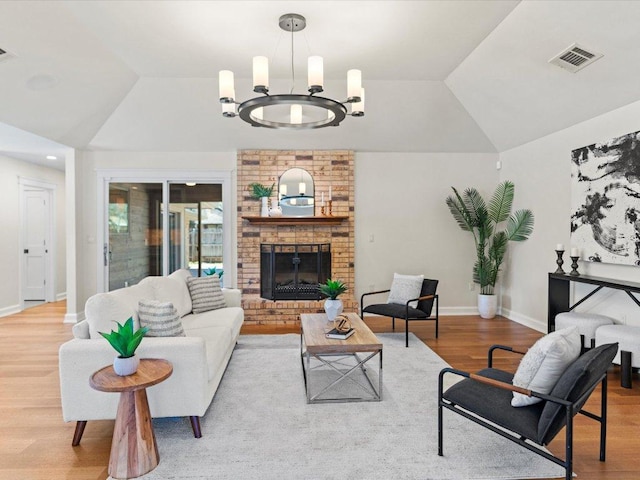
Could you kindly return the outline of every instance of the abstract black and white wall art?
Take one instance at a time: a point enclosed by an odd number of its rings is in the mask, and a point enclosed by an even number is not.
[[[590,145],[572,151],[571,180],[572,178],[571,245],[580,249],[581,259],[596,262],[636,265],[640,265],[640,131],[616,138],[604,143]]]

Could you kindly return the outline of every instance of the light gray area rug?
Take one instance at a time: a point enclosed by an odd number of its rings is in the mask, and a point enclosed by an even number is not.
[[[439,371],[447,364],[413,335],[409,348],[404,348],[404,334],[379,334],[384,346],[383,381],[383,398],[381,402],[355,403],[307,404],[299,354],[299,335],[276,335],[241,336],[216,396],[202,422],[203,438],[194,439],[187,419],[156,419],[154,423],[161,460],[157,468],[142,478],[146,480],[187,479],[209,480],[275,479],[423,479],[521,479],[562,477],[564,471],[558,466],[451,412],[444,411],[445,434],[444,457],[437,456],[437,384]]]

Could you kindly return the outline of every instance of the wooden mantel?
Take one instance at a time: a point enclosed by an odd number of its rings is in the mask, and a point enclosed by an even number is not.
[[[258,225],[281,225],[285,226],[298,225],[338,225],[349,218],[348,216],[325,216],[303,217],[289,217],[285,216],[277,217],[247,216],[242,216],[243,219],[248,221],[253,224]]]

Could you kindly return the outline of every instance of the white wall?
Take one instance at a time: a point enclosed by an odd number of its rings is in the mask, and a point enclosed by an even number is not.
[[[509,317],[524,323],[538,324],[541,331],[546,331],[547,315],[547,274],[556,268],[554,251],[556,244],[563,243],[566,249],[570,249],[570,197],[571,193],[570,156],[571,150],[640,130],[640,101],[500,154],[503,166],[499,177],[514,181],[516,186],[516,208],[532,208],[537,219],[532,238],[523,244],[511,245],[510,259],[504,276],[503,303]],[[577,311],[592,311],[610,315],[622,323],[640,325],[640,310],[624,292],[615,292],[604,290],[589,300]],[[599,263],[579,262],[579,271],[584,274],[640,282],[640,271],[638,267]],[[576,300],[591,288],[578,286]],[[565,268],[571,262],[565,252]]]
[[[452,193],[451,185],[460,190],[474,186],[484,195],[490,195],[498,181],[499,173],[496,169],[497,154],[403,153],[386,153],[356,152],[355,163],[355,260],[356,298],[367,291],[389,289],[394,272],[406,274],[423,274],[427,277],[438,279],[441,312],[447,314],[476,314],[477,290],[469,291],[475,254],[471,233],[460,230],[445,204],[446,197]]]
[[[56,185],[55,196],[55,250],[54,293],[57,298],[64,298],[66,288],[65,217],[65,176],[64,172],[2,156],[0,156],[0,205],[2,205],[2,233],[0,237],[0,290],[0,315],[14,313],[20,310],[20,285],[18,280],[19,264],[21,259],[19,247],[20,229],[20,188],[18,178],[22,177],[50,184]]]
[[[236,152],[122,152],[100,151],[94,152],[84,151],[77,162],[76,171],[81,179],[82,190],[80,194],[82,211],[77,217],[79,221],[77,226],[78,230],[78,298],[75,308],[77,313],[82,312],[86,300],[97,291],[97,245],[100,241],[97,237],[97,197],[96,193],[97,177],[97,170],[108,169],[124,169],[181,171],[204,172],[236,172]],[[235,227],[236,208],[235,173],[232,177],[232,200],[233,223]],[[234,227],[233,231],[232,246],[237,246]],[[237,258],[235,251],[233,255],[234,263]]]

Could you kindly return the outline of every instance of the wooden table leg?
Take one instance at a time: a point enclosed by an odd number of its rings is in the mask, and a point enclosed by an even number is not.
[[[122,391],[118,407],[114,430],[108,471],[110,476],[116,479],[127,479],[142,476],[155,468],[159,461],[159,456],[145,389],[123,392]]]

